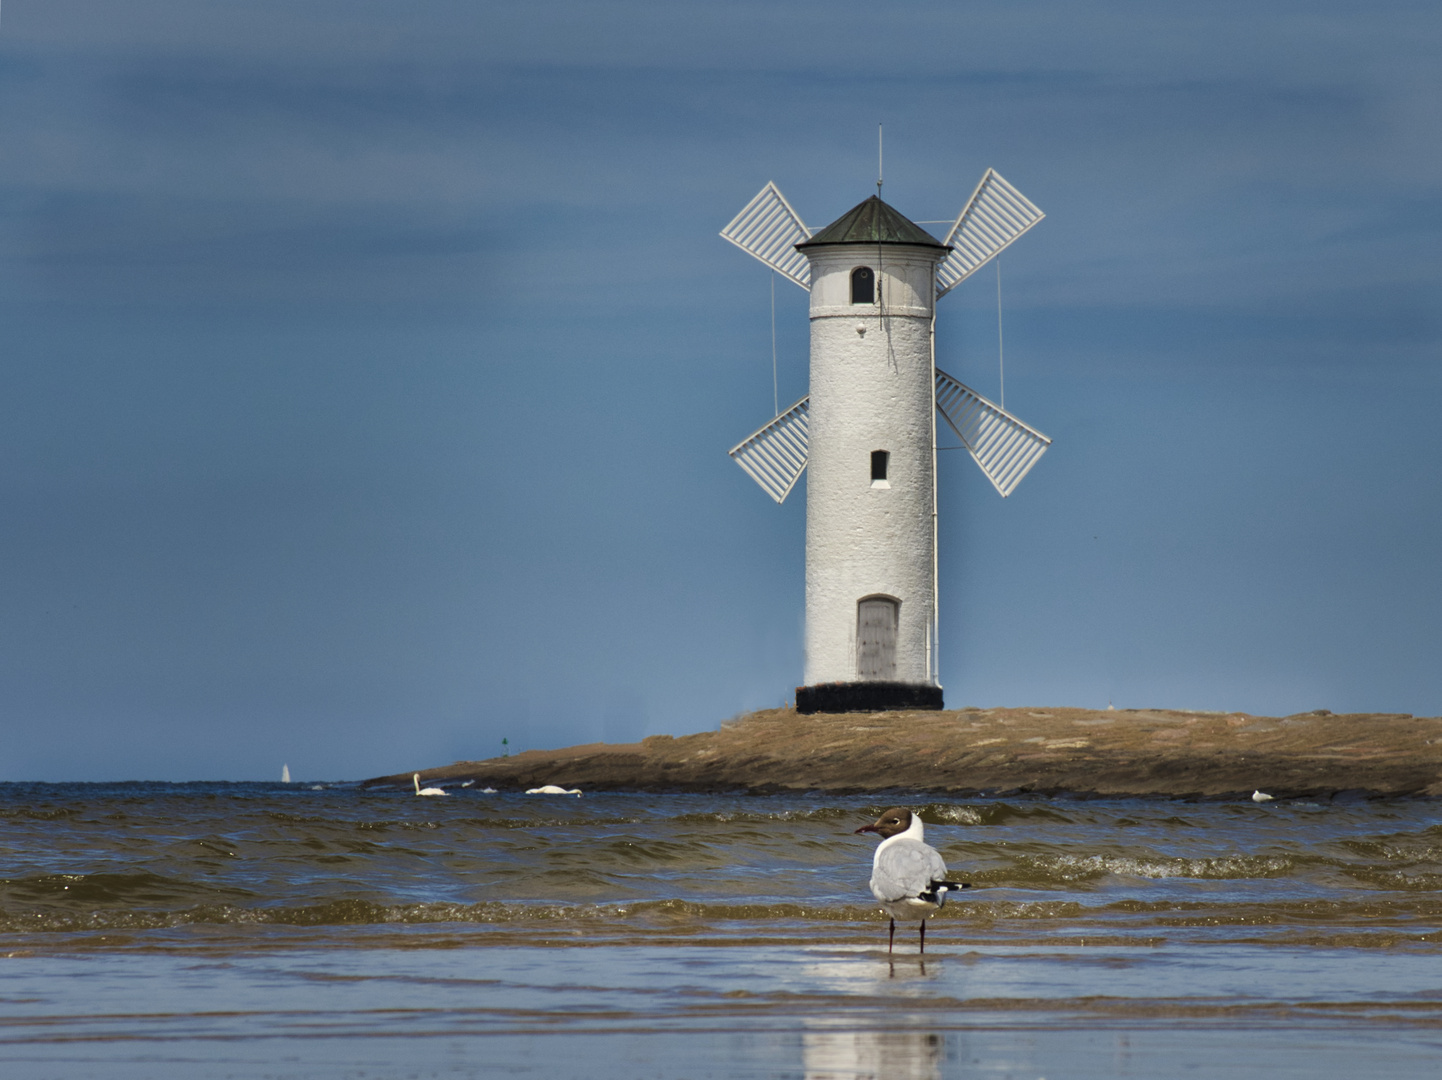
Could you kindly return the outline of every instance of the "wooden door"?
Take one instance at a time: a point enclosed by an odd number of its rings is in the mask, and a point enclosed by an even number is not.
[[[863,681],[894,681],[896,677],[896,645],[899,603],[890,597],[867,597],[858,603],[857,664],[858,678]]]

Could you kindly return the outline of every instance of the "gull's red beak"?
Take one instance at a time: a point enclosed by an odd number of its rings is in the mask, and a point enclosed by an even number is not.
[[[854,834],[859,834],[869,832],[876,832],[878,831],[875,825],[871,824],[872,825],[867,825],[857,829]]]

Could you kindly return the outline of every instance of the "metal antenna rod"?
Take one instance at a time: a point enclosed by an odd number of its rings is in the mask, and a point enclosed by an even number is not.
[[[939,571],[938,558],[939,536],[938,526],[937,435],[937,407],[935,344],[936,316],[933,304],[929,333],[929,347],[931,364],[932,406],[930,413],[932,458],[931,462],[932,480],[931,504],[932,534],[932,608],[928,647],[928,667],[930,676],[934,685],[941,686],[940,672],[939,621]]]
[[[775,284],[776,274],[774,270],[771,279],[771,338],[773,358],[773,416],[779,416],[779,402],[777,376],[776,321],[775,302]]]
[[[1004,356],[1002,315],[1000,255],[996,259],[997,287],[998,313],[998,337],[999,359],[1000,389],[1000,397],[999,404],[1004,410]]]
[[[878,123],[878,168],[877,193],[879,198],[883,182],[883,170],[882,166],[883,162],[883,126]]]

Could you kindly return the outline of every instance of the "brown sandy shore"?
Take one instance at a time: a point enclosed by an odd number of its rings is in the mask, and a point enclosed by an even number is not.
[[[420,770],[424,782],[463,782],[509,790],[554,784],[586,790],[689,791],[792,791],[868,792],[894,789],[954,793],[1042,792],[1122,796],[1215,797],[1246,795],[1258,788],[1277,797],[1332,797],[1344,792],[1378,796],[1442,795],[1442,719],[1371,713],[1335,715],[1322,711],[1277,718],[1244,714],[1164,710],[1094,710],[1040,707],[909,712],[800,715],[790,708],[743,715],[715,730],[677,738],[660,734],[632,744],[592,744]],[[364,781],[365,786],[411,786],[411,771]]]

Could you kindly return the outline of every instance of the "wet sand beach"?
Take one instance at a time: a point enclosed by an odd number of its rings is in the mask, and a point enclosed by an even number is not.
[[[871,792],[895,789],[941,793],[1039,793],[1116,796],[1229,798],[1261,789],[1277,797],[1331,798],[1350,793],[1369,796],[1442,795],[1442,718],[1380,713],[1333,714],[1324,710],[1282,717],[1175,710],[1096,710],[1036,707],[909,712],[799,715],[792,708],[747,713],[713,731],[675,738],[658,734],[636,744],[594,744],[421,769],[425,781],[473,782],[505,790],[552,784],[585,789],[664,792],[783,791]],[[410,786],[412,770],[366,781],[368,786]]]

